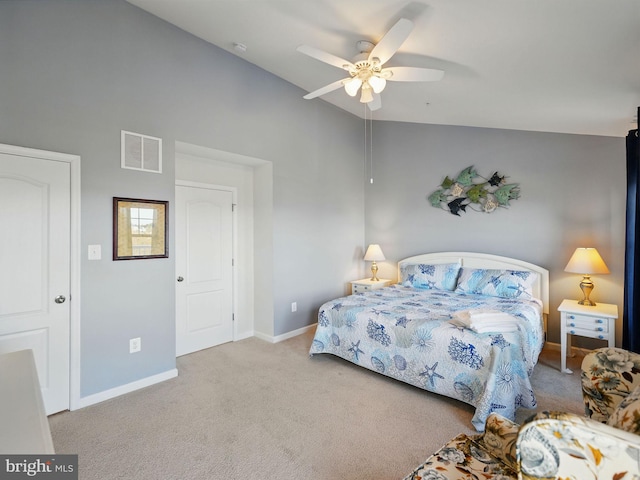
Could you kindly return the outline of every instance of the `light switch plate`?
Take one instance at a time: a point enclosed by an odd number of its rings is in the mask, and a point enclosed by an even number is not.
[[[89,245],[88,248],[88,259],[91,260],[101,260],[101,245]]]

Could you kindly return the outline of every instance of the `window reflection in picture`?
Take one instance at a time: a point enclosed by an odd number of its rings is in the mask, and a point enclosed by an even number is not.
[[[168,258],[167,228],[168,218],[168,202],[162,201],[122,198],[114,197],[113,211],[114,217],[114,231],[113,260],[160,258]]]

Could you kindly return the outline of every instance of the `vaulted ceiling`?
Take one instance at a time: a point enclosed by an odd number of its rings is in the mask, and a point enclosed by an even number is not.
[[[410,19],[415,25],[408,38],[387,64],[439,69],[445,72],[443,80],[435,82],[389,82],[381,94],[382,108],[373,113],[374,120],[381,120],[614,136],[621,137],[637,126],[636,110],[640,102],[640,0],[430,0],[409,2],[393,0],[127,0],[133,4],[301,88],[300,96],[345,77],[345,71],[296,51],[299,45],[309,45],[350,61],[359,52],[355,45],[360,39],[377,43],[400,18]],[[366,109],[357,96],[350,97],[340,88],[309,102],[328,102],[362,118]]]

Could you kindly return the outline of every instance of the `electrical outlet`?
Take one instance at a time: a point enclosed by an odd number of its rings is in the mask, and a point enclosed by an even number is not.
[[[291,305],[291,312],[296,312],[297,310],[297,302],[292,302]]]
[[[130,339],[130,353],[134,353],[142,351],[141,350],[141,339],[139,336],[138,338],[134,338]]]

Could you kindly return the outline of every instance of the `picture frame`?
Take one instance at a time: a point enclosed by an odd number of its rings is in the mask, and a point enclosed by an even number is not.
[[[168,258],[168,225],[169,205],[168,201],[113,197],[113,260],[126,260],[164,258]]]

